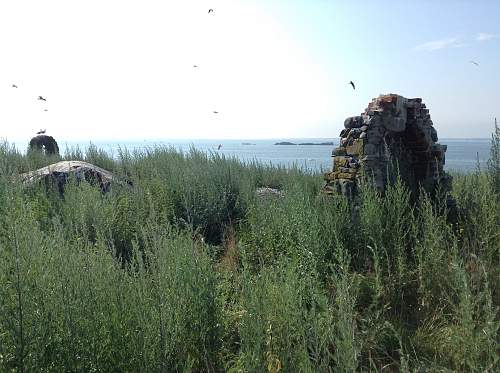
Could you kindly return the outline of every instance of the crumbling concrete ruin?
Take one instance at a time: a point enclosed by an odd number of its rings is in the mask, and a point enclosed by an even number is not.
[[[398,174],[414,192],[421,187],[433,194],[439,184],[444,191],[451,189],[451,177],[444,172],[446,145],[437,144],[438,137],[428,110],[420,98],[408,99],[395,94],[389,94],[373,99],[361,115],[347,118],[344,123],[344,128],[340,134],[340,146],[332,151],[333,165],[332,171],[325,174],[325,183],[324,191],[329,194],[338,193],[351,197],[356,194],[360,185],[365,182],[371,182],[380,193],[384,193],[388,183],[394,182]]]
[[[112,182],[118,179],[110,172],[94,165],[81,161],[61,161],[34,171],[28,172],[20,175],[24,184],[28,185],[43,181],[47,187],[50,185],[55,185],[61,197],[64,195],[64,188],[72,176],[77,184],[85,180],[92,184],[97,184],[103,193],[108,192]]]

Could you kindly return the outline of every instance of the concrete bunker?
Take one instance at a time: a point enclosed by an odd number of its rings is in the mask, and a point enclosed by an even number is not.
[[[62,198],[65,186],[72,177],[77,184],[84,181],[94,185],[98,185],[102,192],[105,193],[109,191],[111,183],[117,181],[116,176],[112,173],[99,167],[89,163],[81,161],[60,161],[60,162],[49,165],[40,169],[25,173],[20,175],[22,180],[25,185],[30,185],[41,182],[47,187],[54,185]]]

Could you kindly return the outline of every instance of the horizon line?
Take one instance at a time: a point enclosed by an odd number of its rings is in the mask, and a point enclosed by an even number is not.
[[[280,137],[258,138],[166,138],[160,137],[158,138],[103,138],[99,139],[79,138],[58,140],[62,143],[69,142],[73,143],[76,142],[86,142],[90,143],[97,142],[111,142],[115,143],[124,142],[142,142],[165,141],[254,141],[289,140],[311,140],[315,139],[320,140],[339,140],[339,137]],[[442,137],[436,142],[438,143],[442,140],[491,140],[491,135],[488,137]],[[0,142],[18,142],[35,137],[36,135],[27,137],[10,139],[5,137],[0,137]]]

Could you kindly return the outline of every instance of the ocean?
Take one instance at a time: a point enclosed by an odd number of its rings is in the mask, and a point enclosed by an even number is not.
[[[77,141],[58,141],[62,154],[66,148],[78,147],[84,151],[91,143],[112,155],[117,155],[120,148],[132,151],[161,146],[172,147],[185,153],[192,147],[207,152],[218,152],[226,156],[236,157],[243,161],[257,161],[268,164],[288,166],[295,165],[306,170],[323,172],[328,170],[332,167],[331,153],[334,147],[338,145],[338,139],[317,138],[299,139],[285,139],[251,140],[170,140],[116,141]],[[479,160],[480,167],[485,167],[490,151],[491,139],[440,139],[439,143],[447,146],[445,169],[463,172],[469,172],[476,169]],[[288,141],[295,143],[308,142],[318,143],[325,142],[333,142],[334,145],[273,145],[277,142]],[[26,145],[15,142],[16,147],[22,151],[26,149]]]

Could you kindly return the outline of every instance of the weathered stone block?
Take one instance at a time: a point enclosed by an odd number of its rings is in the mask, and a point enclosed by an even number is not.
[[[363,154],[364,140],[362,139],[357,139],[353,141],[352,145],[350,145],[346,147],[346,151],[348,155],[358,155]]]
[[[344,122],[344,126],[346,129],[353,128],[357,128],[362,126],[362,117],[360,116],[353,116],[355,117],[350,117],[345,120]]]
[[[347,156],[335,156],[334,159],[333,163],[334,165],[334,169],[336,169],[342,167],[348,167],[351,158]]]
[[[342,173],[356,174],[357,172],[358,171],[354,168],[346,167],[340,167],[339,172]]]
[[[386,115],[383,120],[384,126],[388,131],[397,132],[403,132],[406,128],[406,120],[405,118],[390,116],[391,115]]]
[[[379,148],[377,145],[368,143],[364,146],[363,153],[365,155],[377,155],[380,153]]]
[[[349,132],[348,137],[353,138],[357,138],[361,135],[362,131],[360,128],[352,128]]]
[[[346,149],[342,147],[337,147],[339,148],[335,148],[332,152],[332,156],[339,156],[346,155]]]

